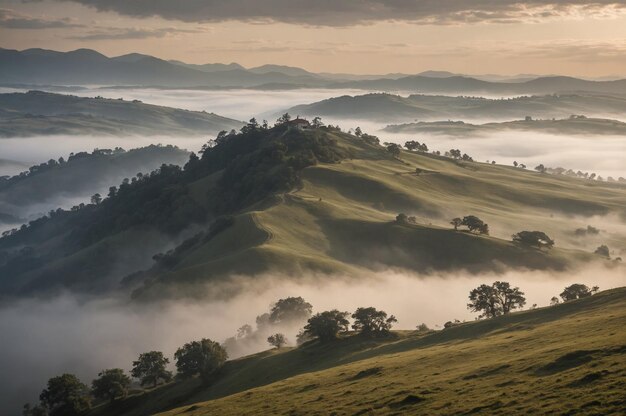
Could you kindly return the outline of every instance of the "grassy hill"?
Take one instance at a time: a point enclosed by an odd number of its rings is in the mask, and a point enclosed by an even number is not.
[[[253,275],[269,271],[299,277],[309,271],[356,276],[369,271],[395,268],[428,273],[463,269],[470,272],[503,271],[509,268],[563,270],[577,267],[581,262],[603,261],[601,257],[591,254],[600,243],[610,245],[613,256],[623,255],[626,239],[623,227],[604,228],[595,236],[579,236],[574,231],[607,217],[619,223],[626,219],[626,188],[615,183],[598,182],[526,171],[506,166],[456,161],[441,156],[403,151],[397,160],[382,147],[365,139],[328,128],[299,131],[281,126],[266,131],[262,129],[226,138],[204,153],[201,160],[189,164],[184,170],[168,169],[134,184],[122,186],[118,195],[81,211],[60,213],[0,241],[0,251],[6,252],[4,263],[0,263],[0,287],[4,293],[24,293],[61,287],[84,288],[108,278],[106,287],[132,292],[140,299],[208,295],[206,282],[216,282],[235,274]],[[511,234],[523,230],[543,230],[558,242],[550,251],[522,247],[511,242]],[[450,229],[450,218],[475,214],[490,224],[490,237]],[[399,211],[416,217],[415,223],[399,224],[394,220]],[[124,262],[123,269],[114,261],[119,249],[135,261]],[[136,244],[149,238],[152,245]],[[32,247],[32,252],[21,252],[22,247]],[[156,263],[150,260],[160,250]]]
[[[465,137],[499,132],[514,131],[570,135],[584,135],[588,136],[599,135],[612,135],[621,136],[626,135],[626,123],[615,120],[596,118],[572,118],[553,120],[519,120],[497,123],[473,124],[460,121],[420,122],[386,126],[383,130],[394,133],[426,133]]]
[[[24,93],[16,93],[0,94],[0,138],[63,134],[68,135],[118,136],[127,135],[190,135],[195,136],[218,132],[222,130],[238,129],[242,126],[241,122],[211,113],[191,111],[147,104],[137,101],[126,101],[119,99],[89,98],[35,91]]]
[[[370,94],[336,97],[309,104],[298,105],[287,110],[290,114],[370,120],[385,122],[402,122],[418,120],[423,121],[437,121],[449,119],[518,120],[528,116],[538,119],[566,118],[575,114],[582,114],[592,117],[610,117],[621,118],[626,108],[626,97],[618,95],[577,93],[572,94],[527,96],[503,99],[495,99],[463,96],[411,95],[406,97],[390,94]]]
[[[144,393],[133,395],[122,401],[92,409],[91,416],[110,415],[129,416],[153,414],[172,415],[213,415],[291,414],[295,415],[416,414],[586,414],[618,415],[626,406],[623,392],[626,387],[626,340],[623,333],[623,324],[626,319],[626,287],[602,292],[592,297],[555,306],[520,312],[498,318],[460,324],[441,331],[420,332],[404,331],[393,332],[389,338],[373,339],[352,335],[327,344],[314,341],[297,348],[271,350],[227,362],[211,386],[204,389],[196,379],[173,383]]]

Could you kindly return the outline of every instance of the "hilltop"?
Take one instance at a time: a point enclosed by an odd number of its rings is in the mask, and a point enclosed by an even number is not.
[[[621,231],[602,232],[590,238],[575,235],[575,229],[588,226],[594,216],[626,217],[626,190],[622,185],[532,172],[518,168],[451,159],[440,155],[403,151],[395,158],[371,136],[356,137],[329,126],[300,130],[285,123],[272,128],[248,125],[238,134],[221,135],[205,147],[201,157],[192,156],[183,169],[169,165],[115,189],[98,205],[90,204],[76,211],[60,211],[33,222],[30,226],[0,240],[0,292],[5,296],[20,296],[66,289],[96,293],[116,290],[143,300],[175,296],[210,296],[210,286],[234,274],[254,275],[270,271],[297,277],[311,271],[326,275],[341,274],[353,276],[390,267],[426,273],[441,271],[464,270],[475,273],[513,269],[566,270],[588,261],[604,261],[592,252],[600,241],[618,250],[612,254],[620,256],[626,237]],[[558,242],[553,250],[529,249],[511,242],[511,234],[528,229],[545,231]],[[452,230],[450,218],[474,214],[489,223],[490,236]],[[398,212],[416,217],[410,222],[396,222]]]
[[[463,96],[411,95],[406,97],[390,94],[363,94],[365,95],[336,97],[313,103],[300,105],[288,109],[289,113],[305,116],[337,117],[364,120],[373,120],[387,123],[396,121],[404,122],[408,120],[435,121],[450,119],[480,119],[508,121],[512,119],[523,119],[527,116],[537,119],[561,119],[580,114],[592,117],[605,117],[609,115],[620,119],[626,110],[626,97],[594,94],[572,94],[529,96],[499,99]]]
[[[227,362],[209,387],[203,387],[198,379],[175,382],[153,390],[131,396],[116,403],[94,408],[89,415],[131,416],[148,414],[177,415],[329,414],[345,415],[364,414],[547,414],[552,413],[587,414],[618,414],[626,405],[623,395],[626,367],[623,322],[626,318],[626,288],[619,288],[555,306],[520,312],[487,320],[459,324],[440,331],[395,331],[387,338],[368,338],[361,335],[349,335],[328,343],[313,341],[296,348],[274,349]]]
[[[428,133],[463,137],[480,135],[498,132],[515,131],[569,135],[584,135],[588,136],[601,135],[612,135],[621,136],[626,135],[626,123],[615,120],[596,118],[589,118],[582,116],[573,116],[565,119],[551,120],[517,120],[498,123],[472,124],[459,121],[418,122],[387,126],[382,130],[393,133]]]
[[[68,135],[118,136],[129,135],[202,135],[242,127],[241,122],[211,113],[184,110],[142,103],[136,100],[130,101],[119,99],[90,98],[36,91],[30,91],[26,93],[14,93],[0,94],[0,138],[63,134]]]

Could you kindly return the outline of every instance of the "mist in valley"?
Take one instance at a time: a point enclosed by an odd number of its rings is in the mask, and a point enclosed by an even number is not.
[[[290,296],[300,296],[313,305],[313,313],[336,308],[352,312],[359,306],[373,306],[397,317],[396,329],[412,330],[422,322],[439,331],[445,322],[456,319],[471,321],[477,316],[466,309],[468,291],[481,284],[503,279],[520,288],[526,293],[528,309],[535,303],[539,307],[548,306],[551,296],[557,296],[565,286],[574,283],[583,283],[589,286],[598,285],[602,290],[625,285],[626,277],[623,267],[609,268],[597,266],[560,273],[511,271],[501,274],[471,275],[463,272],[422,276],[391,270],[379,273],[366,273],[357,277],[317,275],[302,276],[297,279],[267,275],[252,277],[233,277],[233,282],[243,289],[230,299],[198,301],[184,300],[146,304],[130,303],[124,298],[91,299],[69,294],[46,299],[26,299],[4,304],[0,310],[0,332],[4,335],[0,347],[0,365],[3,369],[0,380],[3,387],[0,408],[2,414],[18,414],[22,404],[35,401],[48,378],[65,372],[74,373],[88,384],[102,369],[119,367],[129,371],[132,363],[142,351],[160,350],[169,357],[173,368],[173,352],[186,342],[206,337],[221,342],[235,335],[238,328],[245,324],[255,325],[255,318],[268,311],[276,300]],[[261,336],[259,342],[248,342],[230,354],[231,358],[271,348],[265,341],[266,336]],[[298,327],[270,329],[286,334],[290,345],[294,345]]]

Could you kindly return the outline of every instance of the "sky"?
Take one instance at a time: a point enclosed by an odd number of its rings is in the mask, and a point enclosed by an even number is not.
[[[444,70],[468,74],[558,74],[587,77],[626,76],[626,1],[605,0],[599,1],[563,0],[534,1],[504,0],[131,0],[0,0],[0,47],[14,49],[40,48],[66,51],[81,48],[91,48],[110,56],[136,52],[193,63],[236,62],[248,67],[270,63],[296,66],[317,72],[338,72],[360,74],[415,73],[427,70]]]

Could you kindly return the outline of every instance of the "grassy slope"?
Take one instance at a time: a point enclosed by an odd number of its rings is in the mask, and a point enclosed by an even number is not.
[[[154,135],[175,134],[196,135],[241,128],[241,122],[211,113],[191,111],[122,100],[87,98],[36,91],[25,93],[0,94],[0,137],[18,137],[38,135],[65,134],[121,135],[125,134]]]
[[[626,123],[614,120],[597,118],[585,118],[583,119],[537,120],[528,121],[520,120],[498,123],[490,123],[477,125],[468,123],[458,122],[421,122],[387,126],[384,130],[395,133],[431,133],[458,136],[476,135],[490,133],[512,131],[575,135],[626,135]]]
[[[281,196],[272,204],[256,208],[237,217],[236,226],[188,255],[187,259],[166,275],[161,275],[149,290],[156,296],[164,289],[159,283],[174,283],[179,288],[185,283],[195,283],[233,272],[265,271],[272,269],[298,276],[305,270],[351,274],[378,267],[397,267],[424,272],[430,269],[466,268],[473,271],[497,270],[505,266],[560,270],[572,266],[574,259],[589,260],[591,251],[599,245],[596,240],[574,237],[574,228],[587,226],[587,216],[609,214],[626,216],[626,189],[613,184],[592,182],[526,171],[509,167],[477,163],[457,163],[445,158],[403,151],[400,161],[365,146],[348,134],[336,134],[341,143],[355,150],[356,158],[337,164],[322,164],[304,170],[302,188]],[[557,240],[557,248],[549,252],[520,248],[510,242],[511,233],[529,229],[543,230]],[[452,217],[476,214],[490,224],[492,237],[477,236],[464,232],[453,232],[448,223]],[[602,232],[597,238],[615,249],[626,246],[626,233],[617,226],[614,230]],[[418,225],[398,225],[393,222],[398,211],[417,216]],[[415,176],[415,167],[423,169],[424,173]],[[221,253],[224,247],[232,248],[228,253]],[[191,287],[190,294],[196,293],[197,288]],[[581,247],[585,252],[571,250]]]
[[[111,407],[101,407],[94,410],[92,415],[145,415],[175,407],[164,415],[196,415],[291,414],[295,415],[414,414],[601,414],[617,414],[626,404],[623,394],[626,384],[626,341],[623,329],[626,318],[626,288],[619,288],[582,300],[556,306],[516,313],[505,317],[462,324],[442,331],[423,334],[402,330],[389,339],[373,340],[351,335],[327,346],[314,343],[295,349],[272,350],[228,362],[219,378],[211,387],[202,389],[197,380],[174,383],[141,395],[133,396]]]

